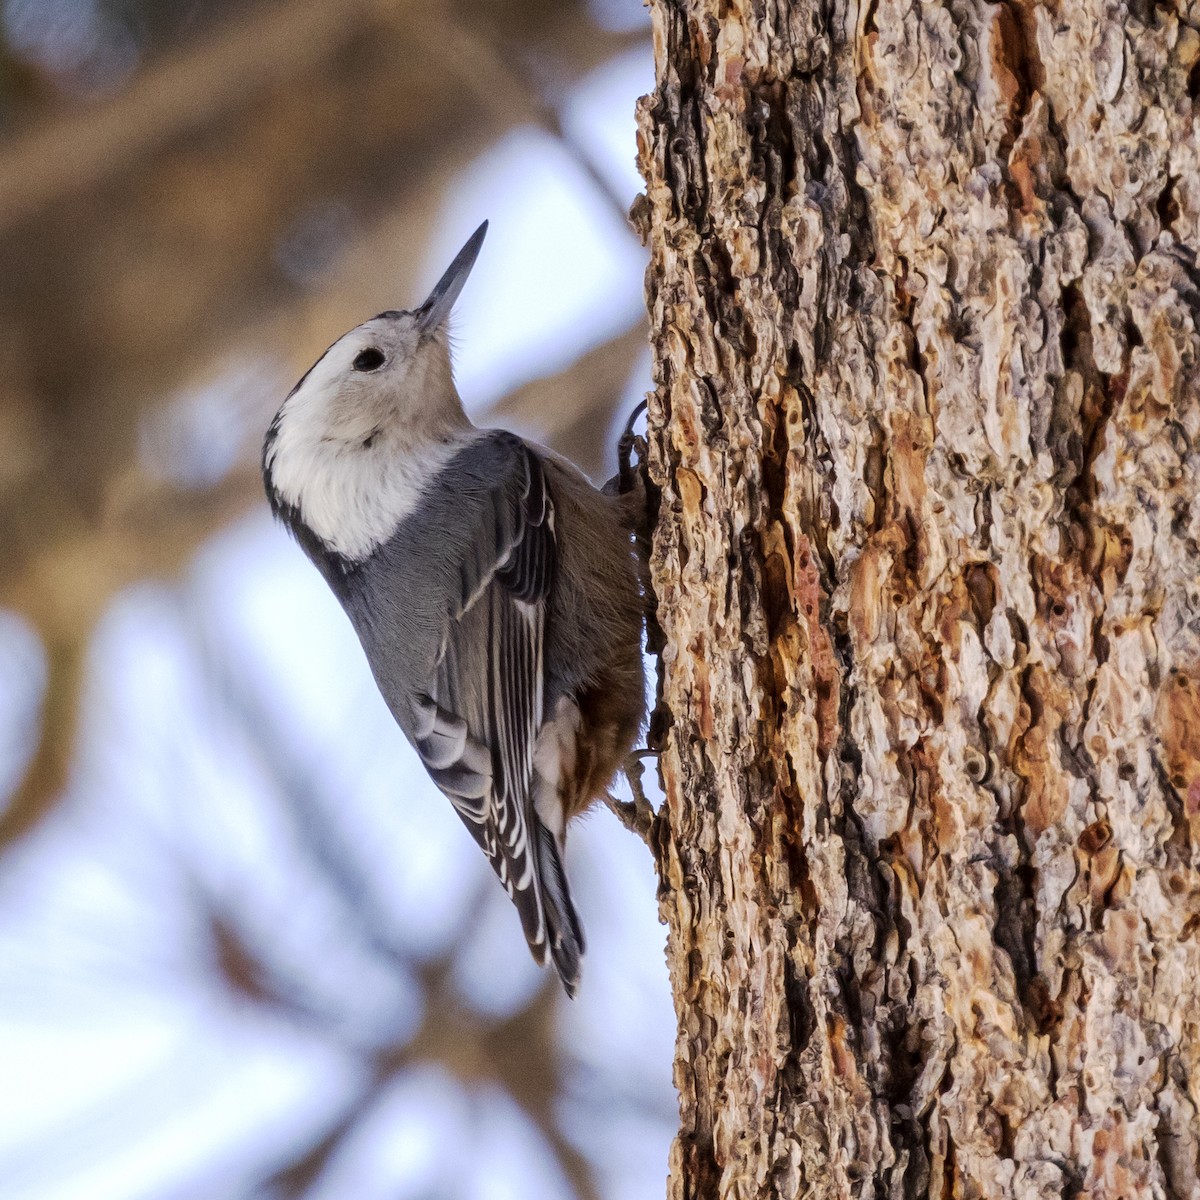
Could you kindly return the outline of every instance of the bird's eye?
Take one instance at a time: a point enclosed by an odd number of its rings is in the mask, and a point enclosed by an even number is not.
[[[366,372],[374,371],[384,364],[385,358],[384,354],[377,348],[371,347],[359,352],[352,364],[354,370]]]

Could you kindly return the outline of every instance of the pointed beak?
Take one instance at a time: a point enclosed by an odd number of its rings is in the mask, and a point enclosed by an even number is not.
[[[422,337],[427,337],[441,327],[450,313],[467,279],[481,247],[488,227],[488,222],[484,221],[467,241],[436,285],[428,298],[414,313]]]

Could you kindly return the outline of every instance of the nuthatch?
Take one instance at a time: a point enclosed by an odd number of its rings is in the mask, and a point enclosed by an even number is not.
[[[578,982],[583,937],[562,863],[567,822],[604,795],[637,738],[646,707],[641,641],[643,610],[627,498],[598,492],[573,464],[506,431],[476,428],[467,418],[453,379],[445,326],[484,239],[486,221],[467,242],[424,303],[413,311],[385,311],[336,340],[289,394],[267,431],[263,451],[264,482],[271,505],[333,589],[357,632],[383,699],[437,786],[450,799],[515,903],[532,954],[543,966],[549,954],[570,995]]]

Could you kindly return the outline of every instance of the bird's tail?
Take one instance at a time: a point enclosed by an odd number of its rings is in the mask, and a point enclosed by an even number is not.
[[[559,847],[553,832],[539,821],[537,833],[537,862],[550,956],[568,995],[573,997],[579,981],[581,960],[585,949],[583,934],[572,899]]]

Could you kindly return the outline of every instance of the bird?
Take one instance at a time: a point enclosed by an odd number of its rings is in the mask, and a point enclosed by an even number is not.
[[[266,430],[261,460],[269,506],[329,584],[353,626],[384,702],[436,785],[452,804],[514,903],[529,949],[540,966],[551,961],[569,997],[577,988],[585,942],[564,865],[567,823],[603,799],[639,739],[646,710],[642,636],[645,607],[635,534],[637,493],[598,488],[571,461],[507,430],[476,427],[466,414],[454,380],[448,332],[450,315],[488,231],[486,220],[467,241],[424,302],[412,310],[385,310],[337,339],[293,387]]]

